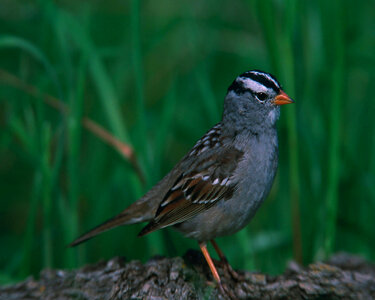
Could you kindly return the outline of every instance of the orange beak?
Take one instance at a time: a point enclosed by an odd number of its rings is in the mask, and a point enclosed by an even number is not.
[[[287,104],[294,103],[294,102],[284,91],[280,90],[279,94],[274,98],[273,103],[276,105],[282,105]]]

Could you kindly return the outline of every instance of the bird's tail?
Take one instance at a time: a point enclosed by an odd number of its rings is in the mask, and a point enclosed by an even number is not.
[[[78,245],[106,231],[121,225],[128,225],[143,222],[149,221],[153,216],[146,212],[150,211],[147,209],[148,203],[144,202],[137,201],[130,206],[119,214],[111,218],[103,223],[92,229],[78,238],[68,245],[69,247],[73,247]]]

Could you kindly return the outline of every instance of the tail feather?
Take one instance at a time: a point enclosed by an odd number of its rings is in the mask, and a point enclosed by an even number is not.
[[[142,214],[142,203],[138,203],[136,202],[127,209],[122,212],[116,216],[111,218],[103,223],[97,226],[86,233],[82,235],[67,246],[73,247],[78,245],[104,232],[116,227],[124,225],[128,225],[143,222],[151,220],[149,215]]]
[[[123,216],[119,215],[108,220],[92,229],[75,240],[70,244],[69,243],[69,247],[73,247],[78,245],[94,237],[99,234],[118,226],[126,224],[123,219],[126,219],[127,216]]]
[[[180,170],[176,167],[169,173],[157,184],[142,197],[116,216],[108,220],[102,224],[94,228],[73,241],[69,246],[73,247],[90,239],[99,234],[118,226],[151,221],[154,217],[161,201],[163,197],[168,191],[175,180],[174,179]],[[157,227],[147,226],[147,230],[143,229],[140,235],[144,235],[161,227]]]

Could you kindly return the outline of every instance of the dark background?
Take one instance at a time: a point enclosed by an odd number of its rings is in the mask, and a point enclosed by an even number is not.
[[[196,242],[183,237],[169,228],[141,238],[136,237],[143,224],[116,229],[72,250],[65,246],[80,234],[124,209],[161,178],[220,117],[226,89],[238,74],[251,69],[259,69],[274,73],[296,103],[283,108],[279,123],[280,151],[279,171],[270,195],[249,226],[234,236],[217,239],[233,267],[276,274],[283,271],[288,260],[294,258],[306,264],[339,251],[347,251],[375,260],[375,128],[374,124],[375,40],[375,10],[373,1],[231,1],[227,0],[193,1],[22,1],[0,0],[0,283],[14,282],[31,274],[37,275],[42,268],[70,268],[120,255],[145,261],[153,255],[180,256],[189,248],[198,248]],[[107,129],[112,135],[133,148],[146,181],[142,184],[133,164],[94,134],[81,126],[82,117],[88,117]],[[46,95],[57,99],[69,108],[69,114],[64,114],[44,100]]]

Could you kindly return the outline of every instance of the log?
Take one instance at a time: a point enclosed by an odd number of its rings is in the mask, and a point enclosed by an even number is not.
[[[138,261],[125,262],[124,258],[118,257],[74,270],[43,270],[38,281],[31,277],[18,284],[0,287],[0,299],[140,299],[226,299],[219,292],[212,280],[211,274],[200,252],[189,250],[183,258],[178,257],[174,258],[154,257],[144,264]],[[235,280],[219,266],[218,269],[224,285],[239,299],[375,299],[375,266],[359,257],[342,253],[334,256],[326,262],[317,262],[306,267],[302,267],[294,262],[290,262],[284,274],[277,276],[270,276],[266,274],[244,271],[240,273],[241,279]]]

